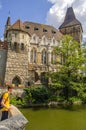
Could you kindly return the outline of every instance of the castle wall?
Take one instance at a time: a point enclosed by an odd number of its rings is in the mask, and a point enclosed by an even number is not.
[[[7,50],[5,49],[0,49],[0,85],[3,85],[4,81],[5,72],[6,68],[6,64],[7,54]]]
[[[13,78],[17,76],[18,77],[20,78],[21,84],[23,84],[24,85],[28,76],[28,55],[26,54],[15,53],[10,50],[9,49],[8,53],[6,66],[5,81],[5,82],[9,82],[12,83]]]
[[[9,31],[7,39],[8,43],[8,52],[7,57],[6,68],[5,79],[5,83],[13,83],[13,79],[16,78],[19,80],[19,84],[25,85],[27,81],[28,75],[28,52],[29,36],[27,34],[21,31]],[[24,49],[22,51],[22,47],[21,49],[22,42],[24,46],[23,45]],[[15,46],[15,44],[16,42],[17,43],[16,45],[18,46]]]

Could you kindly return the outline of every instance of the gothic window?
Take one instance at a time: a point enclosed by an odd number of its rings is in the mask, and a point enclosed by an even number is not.
[[[41,83],[47,85],[48,83],[48,79],[46,77],[46,73],[44,72],[43,71],[40,75],[40,77]]]
[[[46,39],[47,38],[43,37],[43,42],[44,46],[46,43]]]
[[[34,52],[34,60],[33,58],[34,61],[32,62],[36,63],[36,51],[35,48],[33,54]]]
[[[35,48],[31,50],[31,57],[30,55],[31,59],[31,61],[30,59],[31,63],[36,63],[36,59],[37,55],[36,49]]]
[[[15,76],[12,81],[12,84],[15,84],[15,86],[19,86],[17,85],[21,84],[21,82],[20,77],[16,76]]]
[[[16,51],[17,51],[17,46],[18,46],[16,42],[14,42],[14,45],[13,50]]]
[[[21,43],[21,50],[24,51],[24,43]]]
[[[30,62],[33,63],[33,50],[31,50],[30,58]]]
[[[43,49],[41,57],[42,63],[42,64],[46,64],[47,62],[46,63],[47,58],[47,54],[45,49],[44,51]]]
[[[34,43],[36,40],[36,36],[33,36]]]
[[[55,39],[53,39],[53,45],[55,45]]]
[[[57,59],[56,58],[56,54],[53,52],[52,51],[51,58],[51,63],[54,64],[56,63]]]

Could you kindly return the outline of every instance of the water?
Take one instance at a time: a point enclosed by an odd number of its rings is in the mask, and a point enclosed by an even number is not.
[[[72,109],[63,109],[55,108],[57,109],[52,108],[38,109],[23,109],[21,110],[25,116],[29,121],[29,122],[26,127],[26,130],[86,130],[86,105],[82,105],[84,106],[73,107]]]

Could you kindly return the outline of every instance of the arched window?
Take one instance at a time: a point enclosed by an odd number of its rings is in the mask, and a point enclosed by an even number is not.
[[[34,34],[33,39],[34,43],[36,40],[36,36]]]
[[[43,42],[44,46],[46,43],[46,39],[47,38],[43,37]]]
[[[21,43],[21,50],[24,51],[24,43]]]
[[[53,51],[51,54],[51,63],[54,64],[55,64],[57,60],[56,55]]]
[[[40,75],[40,77],[41,83],[47,85],[48,83],[48,78],[46,78],[46,72],[42,72]]]
[[[17,46],[18,46],[16,42],[14,42],[14,45],[13,50],[16,51],[17,50]]]
[[[53,39],[53,45],[55,45],[55,39]]]
[[[14,85],[17,86],[22,83],[21,82],[21,81],[19,77],[17,76],[15,76],[12,81],[12,84],[16,84]]]
[[[36,50],[34,48],[33,55],[33,62],[36,63]]]
[[[37,52],[35,48],[34,47],[31,51],[31,55],[30,53],[31,57],[30,55],[31,59],[30,61],[32,62],[30,63],[36,63],[36,58],[37,60],[36,56],[37,58]]]
[[[42,51],[42,52],[41,58],[42,64],[46,64],[47,63],[46,59],[47,61],[47,53],[45,49]]]
[[[30,57],[30,62],[33,63],[33,50],[31,50]]]

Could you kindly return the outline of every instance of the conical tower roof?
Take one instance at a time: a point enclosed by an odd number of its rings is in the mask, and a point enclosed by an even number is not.
[[[19,20],[18,20],[9,28],[11,29],[20,30],[24,31],[24,27],[23,23]]]
[[[71,26],[76,25],[81,25],[81,24],[76,18],[72,7],[69,7],[67,10],[66,15],[64,21],[60,27],[59,28],[59,29]]]

